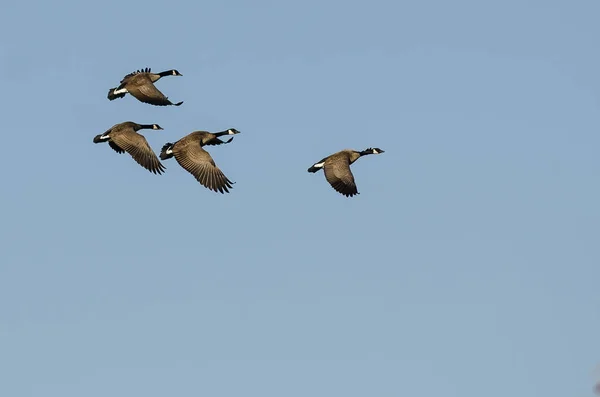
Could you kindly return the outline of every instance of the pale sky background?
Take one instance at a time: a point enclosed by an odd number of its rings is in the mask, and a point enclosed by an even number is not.
[[[0,15],[0,72],[3,146],[0,243],[0,395],[10,397],[204,396],[217,397],[430,397],[579,397],[592,396],[594,370],[600,362],[600,30],[598,1],[311,1],[37,1],[4,3]],[[144,132],[155,151],[194,130],[240,129],[232,144],[208,149],[235,186],[228,196],[205,190],[173,160],[166,161],[167,174],[156,176],[92,138],[114,124],[128,120],[160,124],[165,130]],[[157,87],[182,107],[155,108],[128,97],[110,103],[105,95],[125,74],[144,67],[159,71],[176,68],[185,76],[160,80]],[[350,199],[337,194],[320,174],[308,174],[309,165],[343,148],[362,150],[372,145],[387,152],[360,159],[352,166],[360,195]]]

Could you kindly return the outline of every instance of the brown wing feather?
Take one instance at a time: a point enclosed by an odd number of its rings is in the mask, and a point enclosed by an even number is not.
[[[144,136],[132,130],[111,135],[111,139],[117,146],[131,155],[136,162],[146,169],[155,174],[161,174],[164,172],[165,168],[160,162],[153,150],[152,150]]]
[[[146,74],[148,74],[152,71],[151,70],[150,68],[143,68],[143,69],[135,71],[126,75],[121,81],[120,83],[122,84],[132,79],[133,76],[138,76]]]
[[[186,170],[195,177],[198,182],[207,188],[216,192],[224,193],[229,191],[232,187],[232,183],[215,164],[210,154],[201,147],[198,142],[192,142],[179,148],[176,145],[172,151],[178,163]]]
[[[128,92],[137,99],[142,102],[158,106],[163,106],[172,105],[172,102],[160,91],[155,87],[153,83],[149,82],[141,85],[133,85],[130,87],[128,87]]]
[[[347,158],[339,158],[325,163],[324,170],[326,179],[333,188],[338,192],[348,197],[352,197],[358,193],[354,178],[350,168],[349,162]]]
[[[108,143],[110,147],[118,153],[121,154],[125,152],[124,150],[119,147],[116,143],[111,140],[109,140]]]

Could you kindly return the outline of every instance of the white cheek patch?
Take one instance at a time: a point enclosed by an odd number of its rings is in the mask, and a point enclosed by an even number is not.
[[[323,168],[325,163],[326,162],[320,162],[322,163],[317,163],[313,165],[313,167],[318,168]]]
[[[236,133],[234,131],[230,129],[229,131],[228,129],[228,133],[229,135],[233,135]]]
[[[100,139],[105,140],[111,139],[110,138],[110,136],[108,135],[104,135],[100,136]]]
[[[167,149],[165,153],[168,154],[172,154],[173,152],[172,153],[172,148],[168,148],[170,149]]]
[[[123,89],[116,90],[112,93],[114,94],[128,93],[126,92],[128,92],[126,88],[121,88]]]
[[[373,150],[373,154],[379,154],[380,152],[374,149]]]

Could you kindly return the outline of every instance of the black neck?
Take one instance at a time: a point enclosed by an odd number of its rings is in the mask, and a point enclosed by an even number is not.
[[[154,125],[152,124],[142,124],[137,126],[140,127],[137,129],[153,129],[154,127]]]
[[[162,77],[173,75],[173,70],[167,70],[169,71],[164,71],[157,74]]]
[[[218,137],[220,136],[227,135],[229,134],[229,130],[224,130],[226,131],[217,132],[213,134]]]
[[[362,156],[366,155],[373,154],[372,151],[373,150],[364,150],[358,153]]]

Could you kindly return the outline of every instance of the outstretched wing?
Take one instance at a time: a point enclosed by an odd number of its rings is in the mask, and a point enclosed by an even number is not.
[[[129,93],[140,101],[146,103],[158,106],[163,106],[172,105],[171,101],[149,81],[147,83],[140,85],[135,85],[127,88]]]
[[[358,193],[354,178],[350,168],[349,160],[345,157],[344,157],[326,163],[324,167],[324,171],[326,179],[333,188],[338,192],[348,197],[352,197]]]
[[[210,154],[206,151],[196,142],[192,142],[181,148],[174,147],[173,153],[178,163],[186,170],[195,177],[198,182],[207,188],[216,192],[224,193],[229,191],[232,187],[232,183],[215,164]]]
[[[136,162],[146,169],[155,174],[161,174],[164,172],[165,168],[160,162],[156,155],[151,148],[144,136],[132,130],[112,135],[111,139],[117,147],[129,153]]]

